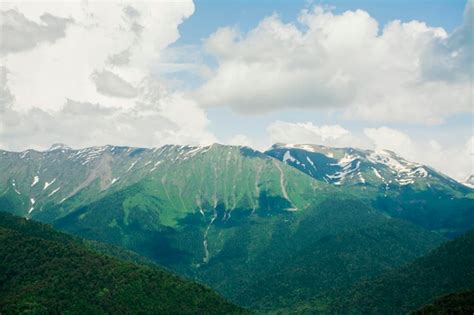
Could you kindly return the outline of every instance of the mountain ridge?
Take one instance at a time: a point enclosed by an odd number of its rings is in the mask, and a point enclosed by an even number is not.
[[[314,149],[317,148],[322,151],[339,150],[353,150],[357,152],[387,153],[395,155],[399,158],[418,166],[428,168],[437,173],[441,174],[449,180],[462,184],[467,184],[468,187],[472,188],[472,184],[468,184],[474,175],[469,176],[463,180],[457,180],[428,165],[424,165],[420,163],[406,160],[395,152],[387,149],[377,150],[365,149],[354,147],[349,147],[345,146],[341,147],[336,147],[324,145],[305,143],[299,143],[295,144],[287,143],[275,143],[267,149],[259,150],[246,145],[228,145],[215,142],[211,144],[203,145],[187,144],[183,145],[173,144],[167,144],[156,147],[138,147],[123,145],[110,145],[112,144],[94,146],[79,148],[73,148],[63,143],[56,143],[51,145],[50,148],[41,150],[33,149],[27,149],[19,151],[10,151],[0,149],[0,152],[18,153],[23,156],[31,152],[44,153],[57,150],[66,151],[79,151],[95,149],[102,150],[105,148],[125,148],[131,150],[152,150],[156,151],[165,147],[190,147],[198,149],[201,148],[207,148],[215,146],[233,147],[252,150],[264,154],[274,149],[297,149],[315,152]]]

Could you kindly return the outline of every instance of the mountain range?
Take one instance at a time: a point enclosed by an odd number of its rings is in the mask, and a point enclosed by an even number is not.
[[[466,231],[474,221],[472,203],[473,189],[464,185],[429,167],[406,160],[391,151],[374,151],[349,148],[335,148],[313,145],[275,145],[264,153],[245,147],[215,145],[207,146],[169,146],[153,149],[107,146],[74,150],[59,144],[44,152],[29,150],[20,153],[0,151],[0,191],[15,203],[9,207],[19,215],[50,221],[63,217],[77,206],[99,200],[103,196],[137,185],[143,185],[156,190],[156,195],[160,197],[160,208],[166,209],[166,213],[161,213],[161,223],[171,227],[190,211],[213,216],[218,207],[224,210],[227,219],[235,209],[250,209],[254,212],[263,202],[272,203],[278,198],[283,208],[290,212],[305,209],[311,202],[315,191],[322,193],[351,194],[362,200],[368,201],[373,207],[393,217],[401,218],[448,236],[454,236]],[[300,173],[307,174],[312,180]]]
[[[312,145],[275,145],[268,151],[262,152],[245,147],[214,144],[207,146],[188,146],[168,145],[153,149],[111,146],[95,147],[76,150],[57,144],[47,151],[0,152],[0,209],[17,215],[51,224],[58,229],[85,238],[123,247],[136,252],[180,275],[207,284],[236,304],[260,311],[286,311],[298,305],[325,312],[330,311],[335,293],[410,264],[448,240],[464,234],[474,227],[474,190],[427,166],[405,160],[394,152],[360,150],[352,148],[334,148]],[[426,295],[426,302],[435,297]]]

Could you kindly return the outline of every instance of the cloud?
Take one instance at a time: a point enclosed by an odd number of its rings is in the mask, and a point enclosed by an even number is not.
[[[453,78],[452,72],[461,69],[462,60],[470,60],[473,49],[468,49],[466,33],[472,17],[467,13],[463,27],[449,35],[441,28],[431,27],[422,22],[414,21],[406,23],[391,21],[381,28],[376,20],[365,11],[359,10],[336,14],[319,6],[301,13],[297,23],[285,23],[276,15],[265,18],[252,30],[247,33],[240,33],[237,29],[229,27],[219,29],[206,40],[205,45],[208,53],[215,57],[218,64],[213,76],[194,93],[199,101],[207,106],[227,106],[238,112],[246,114],[259,114],[282,109],[308,108],[341,111],[346,118],[380,122],[394,122],[432,124],[439,123],[452,114],[470,112],[470,74],[464,70]],[[438,64],[443,59],[446,67]]]
[[[424,78],[428,80],[441,80],[448,79],[452,81],[461,81],[472,80],[473,70],[473,29],[474,1],[467,1],[464,13],[464,17],[462,25],[456,29],[449,37],[442,40],[433,41],[431,49],[426,50],[421,60],[421,64]]]
[[[0,66],[0,113],[4,110],[11,107],[14,100],[14,97],[9,89],[7,85],[8,75],[8,70],[4,67]]]
[[[318,144],[337,147],[356,146],[356,147],[365,145],[361,141],[353,136],[350,131],[339,125],[327,125],[317,126],[310,122],[302,122],[296,123],[280,121],[275,121],[267,127],[267,133],[269,134],[271,143],[288,143],[311,144]]]
[[[105,95],[126,98],[133,98],[137,96],[137,90],[129,83],[123,79],[119,76],[110,71],[105,70],[101,71],[95,71],[92,75],[92,79],[96,86],[97,92]]]
[[[178,26],[195,11],[193,1],[164,1],[156,0],[130,3],[111,1],[44,2],[40,1],[2,3],[2,55],[0,59],[0,143],[5,149],[21,150],[29,147],[45,149],[55,142],[63,142],[75,147],[81,147],[108,143],[141,146],[156,146],[168,143],[210,143],[217,139],[207,130],[209,123],[205,111],[195,102],[172,88],[159,70],[168,46],[179,38]]]
[[[48,42],[52,43],[58,39],[65,36],[65,31],[68,24],[72,22],[72,20],[65,18],[60,18],[47,13],[42,14],[39,18],[40,23],[37,23],[28,19],[21,13],[14,10],[8,10],[6,11],[0,11],[0,55],[4,55],[9,53],[18,52],[34,48],[34,47],[43,42]]]
[[[432,167],[458,180],[462,181],[468,176],[474,173],[474,138],[472,136],[460,145],[442,146],[439,142],[434,139],[426,140],[426,139],[417,141],[413,139],[407,134],[397,130],[386,127],[368,128],[364,129],[365,136],[371,140],[375,149],[386,149],[391,150],[412,161],[418,162]]]
[[[117,88],[125,86],[118,83],[117,77],[138,89],[143,89],[150,79],[160,80],[159,73],[154,73],[154,69],[159,62],[162,51],[179,38],[178,26],[194,12],[193,1],[161,1],[157,0],[128,4],[116,1],[96,2],[20,2],[2,3],[3,12],[15,12],[29,20],[37,23],[47,14],[60,18],[75,21],[67,25],[64,36],[53,42],[44,43],[21,53],[12,53],[0,60],[10,73],[8,86],[15,99],[16,108],[23,110],[35,107],[47,110],[58,110],[68,98],[83,102],[99,103],[109,107],[130,107],[134,105],[130,87],[125,90],[127,98],[117,99]]]
[[[58,111],[45,111],[35,107],[25,112],[20,112],[8,109],[1,112],[0,127],[0,142],[3,148],[11,150],[22,150],[26,147],[37,149],[46,149],[53,143],[61,142],[69,144],[76,148],[107,144],[152,147],[171,143],[178,144],[208,144],[216,142],[216,138],[207,130],[208,120],[205,114],[195,102],[188,100],[177,94],[170,94],[151,104],[142,104],[130,109],[105,107],[98,104],[86,103],[70,100]],[[188,112],[191,118],[180,119],[176,114],[178,112]]]
[[[416,158],[416,145],[408,135],[398,130],[386,127],[381,127],[379,128],[366,128],[362,131],[366,137],[370,139],[375,149],[381,150],[384,149],[393,151],[407,158]],[[434,148],[437,145],[433,145]]]
[[[242,134],[238,134],[234,136],[228,141],[227,140],[227,144],[232,145],[246,146],[254,148],[255,146],[255,145],[254,141],[247,136]]]

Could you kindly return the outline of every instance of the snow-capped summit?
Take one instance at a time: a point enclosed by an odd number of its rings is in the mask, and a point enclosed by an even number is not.
[[[387,150],[365,150],[353,148],[339,148],[310,144],[286,144],[278,143],[265,153],[294,167],[317,179],[336,185],[352,186],[357,185],[376,187],[382,187],[386,190],[410,186],[414,189],[429,189],[442,185],[453,186],[461,186],[459,183],[427,166],[414,162],[408,161],[394,152]],[[474,176],[472,182],[470,187],[474,187]]]

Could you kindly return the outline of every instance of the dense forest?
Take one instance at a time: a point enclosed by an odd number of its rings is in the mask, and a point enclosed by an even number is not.
[[[94,314],[107,313],[146,313],[213,314],[245,313],[246,311],[229,303],[206,287],[180,278],[166,271],[151,265],[139,264],[98,253],[79,240],[54,230],[46,225],[15,217],[9,214],[0,213],[0,297],[0,314],[29,313],[33,314],[44,313]],[[125,253],[124,256],[132,258],[134,256]]]
[[[458,301],[462,301],[460,307],[465,304],[471,308],[474,304],[471,294],[464,294],[457,297],[455,295],[433,302],[437,298],[447,294],[466,291],[474,289],[474,229],[466,234],[442,245],[428,254],[401,268],[393,270],[373,279],[361,282],[346,291],[339,292],[334,299],[332,313],[381,314],[401,314],[418,309],[428,303],[440,308],[454,304]]]
[[[433,302],[429,304],[424,306],[418,310],[412,313],[411,315],[430,315],[434,314],[438,315],[467,314],[474,314],[474,291],[472,290],[457,293],[449,294],[441,297],[437,299]]]
[[[1,314],[26,313],[138,313],[178,313],[182,314],[197,313],[246,313],[247,311],[231,304],[206,287],[183,279],[155,265],[150,261],[134,253],[117,247],[89,241],[53,230],[50,226],[0,212],[0,285],[0,310]],[[292,294],[294,300],[285,302],[287,307],[259,309],[263,311],[356,314],[403,314],[411,311],[415,314],[471,314],[473,309],[474,259],[474,230],[458,238],[443,244],[428,254],[398,269],[393,269],[373,278],[361,281],[345,289],[329,279],[318,285],[332,284],[333,289],[326,290],[324,295],[306,296],[301,304],[298,297],[306,295],[303,286]],[[347,239],[338,238],[336,243],[327,239],[321,239],[333,249],[338,244],[347,243]],[[268,278],[268,287],[284,289],[285,284],[279,284]],[[290,270],[281,269],[279,279],[283,271],[294,278],[299,272],[297,268]],[[351,253],[350,248],[341,248],[341,258]],[[293,263],[286,266],[301,266],[298,257],[293,257]],[[323,254],[318,246],[310,256]],[[277,306],[282,303],[278,296],[272,296]],[[314,265],[322,271],[327,270],[324,266]],[[306,282],[315,284],[311,277]],[[333,263],[334,268],[342,267]],[[299,279],[298,285],[305,282]],[[286,283],[287,289],[292,283]],[[362,241],[355,238],[356,243]]]

